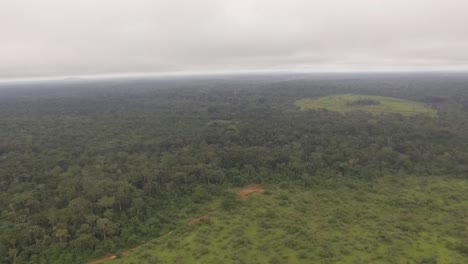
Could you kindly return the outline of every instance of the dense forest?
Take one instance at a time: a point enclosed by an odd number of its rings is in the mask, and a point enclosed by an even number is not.
[[[89,80],[85,79],[0,84],[0,263],[82,263],[109,253],[134,247],[171,230],[180,222],[192,216],[198,208],[217,199],[232,199],[231,189],[254,183],[272,186],[308,189],[326,188],[330,190],[342,186],[351,186],[356,182],[376,182],[390,175],[403,178],[413,176],[468,181],[468,75],[459,73],[401,74],[269,74],[110,79]],[[437,111],[436,117],[421,114],[409,116],[395,113],[377,115],[362,111],[336,112],[325,109],[301,110],[295,105],[296,101],[306,98],[317,98],[336,94],[351,94],[392,97],[422,103]],[[457,227],[461,239],[450,248],[468,261],[468,228],[466,224]],[[466,201],[453,194],[453,202],[464,202],[457,212],[460,219],[468,219]],[[229,211],[232,204],[224,201],[223,210]],[[375,105],[370,100],[361,104]]]

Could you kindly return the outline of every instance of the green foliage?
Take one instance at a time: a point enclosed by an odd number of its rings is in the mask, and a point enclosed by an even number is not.
[[[344,94],[339,94],[337,95],[328,96],[315,99],[302,99],[295,102],[295,104],[303,110],[311,110],[326,109],[332,111],[342,112],[357,111],[363,111],[375,114],[384,114],[395,113],[405,115],[412,115],[423,114],[431,116],[436,116],[437,112],[424,104],[419,102],[389,97],[364,95]]]
[[[241,262],[243,250],[269,252],[268,258],[261,261],[286,263],[299,257],[311,263],[342,255],[324,242],[310,252],[302,247],[303,241],[290,237],[283,242],[281,229],[307,236],[311,228],[301,230],[302,223],[279,226],[275,219],[285,210],[295,210],[292,219],[314,220],[309,210],[315,201],[299,202],[287,192],[299,187],[332,192],[324,203],[331,209],[314,208],[322,220],[319,224],[338,229],[356,222],[352,210],[340,205],[342,192],[354,193],[356,202],[368,199],[362,188],[387,175],[417,175],[423,177],[458,177],[464,181],[468,172],[468,82],[463,76],[384,76],[369,78],[313,77],[305,76],[257,76],[176,79],[108,80],[72,83],[54,82],[16,84],[0,88],[0,263],[84,263],[88,260],[132,248],[182,225],[187,229],[199,227],[185,226],[186,220],[210,213],[205,207],[214,203],[220,212],[230,215],[249,207],[252,201],[238,202],[232,188],[254,183],[281,187],[280,192],[268,191],[262,195],[275,203],[250,211],[258,220],[259,235],[279,243],[272,245],[265,242],[258,244],[249,229],[236,228],[237,218],[223,220],[232,222],[232,232],[238,234],[232,242],[218,245],[227,249],[234,245],[238,251],[229,250],[227,257],[213,249],[215,242],[200,235],[189,239],[212,242],[205,247],[197,246],[198,259],[212,258],[224,262]],[[338,94],[363,94],[395,98],[424,103],[437,111],[438,118],[422,115],[376,115],[363,111],[351,111],[344,114],[328,111],[298,111],[293,102],[301,98],[320,98]],[[401,237],[427,229],[411,211],[428,206],[437,211],[442,206],[427,197],[381,197],[388,205],[405,211],[405,221],[395,227]],[[450,198],[443,198],[444,207],[459,205],[467,199],[462,193],[451,191]],[[451,250],[466,256],[466,241],[447,239]],[[231,235],[218,224],[218,217],[199,222],[217,229],[220,238]],[[452,233],[466,235],[466,224],[454,223]],[[392,234],[383,232],[378,244],[395,240]],[[376,107],[384,105],[360,101],[355,107]],[[442,194],[437,191],[427,190],[437,202]],[[382,222],[374,213],[366,223]],[[399,246],[388,251],[396,255],[402,254]],[[432,261],[430,254],[413,261]],[[184,263],[184,259],[174,256],[170,261]],[[335,234],[332,228],[324,229],[332,238]],[[157,256],[158,261],[168,260],[163,256]],[[171,247],[176,248],[182,244],[174,242]],[[156,261],[150,255],[147,262]]]
[[[465,220],[459,216],[468,210],[468,180],[440,177],[423,177],[392,175],[370,181],[345,178],[336,179],[331,186],[322,179],[314,188],[293,187],[281,189],[273,185],[264,186],[270,191],[270,195],[256,195],[239,204],[237,209],[229,213],[218,211],[210,215],[211,223],[201,222],[192,225],[188,228],[182,226],[176,229],[169,235],[152,240],[115,263],[142,263],[150,256],[157,256],[161,263],[171,263],[176,258],[182,263],[217,263],[234,261],[240,263],[418,263],[464,263],[468,261],[464,244],[466,232],[459,232],[457,226],[465,226]],[[284,200],[293,201],[293,206],[282,206],[278,203]],[[460,196],[461,200],[453,202],[452,195]],[[401,206],[412,203],[418,206]]]
[[[221,203],[221,208],[224,210],[229,212],[235,210],[240,204],[240,202],[235,195],[231,194],[232,195],[225,195],[222,200]]]

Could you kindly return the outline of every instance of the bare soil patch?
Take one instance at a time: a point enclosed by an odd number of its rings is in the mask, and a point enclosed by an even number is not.
[[[246,186],[240,190],[238,194],[240,199],[242,200],[246,200],[251,194],[259,193],[263,193],[265,190],[258,184],[254,184]]]
[[[114,255],[113,255],[103,258],[88,262],[86,263],[89,264],[96,264],[108,261],[116,258],[118,256]]]
[[[96,260],[88,262],[86,263],[89,264],[96,264],[108,261],[116,258],[117,257],[116,255],[112,255],[110,256]]]

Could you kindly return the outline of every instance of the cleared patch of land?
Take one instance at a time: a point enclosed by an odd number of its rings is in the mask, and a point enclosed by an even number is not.
[[[263,193],[264,189],[258,184],[252,184],[246,186],[239,190],[238,195],[238,197],[242,200],[246,200],[250,195],[258,193]],[[95,264],[107,262],[111,260],[115,259],[119,256],[117,254],[114,254],[95,260],[87,262],[87,264]],[[190,219],[187,222],[188,226],[193,224],[209,218],[210,216],[215,210],[211,211],[213,212],[194,218]],[[165,235],[163,235],[160,239],[166,237],[172,233],[173,232],[170,232]],[[125,251],[121,256],[125,256],[129,254],[129,251]]]
[[[422,103],[413,101],[390,97],[364,95],[344,94],[339,94],[313,99],[307,98],[296,101],[294,105],[298,106],[301,110],[311,110],[326,109],[330,111],[343,112],[362,111],[374,114],[379,114],[396,113],[408,116],[420,114],[428,115],[433,117],[437,116],[437,111]]]
[[[238,125],[239,127],[240,121],[236,120],[212,120],[207,123],[208,127],[215,128],[222,128],[228,131],[232,131],[237,132],[239,131]]]
[[[264,189],[258,184],[251,184],[253,185],[249,185],[241,189],[238,194],[241,200],[245,200],[247,199],[249,195],[257,193],[263,193],[264,191]]]
[[[207,220],[191,225],[183,223],[175,229],[170,237],[162,237],[152,240],[119,259],[113,259],[111,263],[293,263],[468,263],[468,230],[466,226],[468,206],[468,182],[464,179],[394,175],[383,177],[372,182],[346,179],[335,179],[304,188],[291,186],[282,188],[267,186],[268,191],[261,195],[255,195],[238,204],[236,209],[228,212],[221,210],[214,211]]]

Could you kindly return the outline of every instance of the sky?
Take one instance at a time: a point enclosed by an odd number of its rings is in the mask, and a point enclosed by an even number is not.
[[[464,0],[163,0],[0,0],[0,79],[57,76],[151,73],[190,72],[215,72],[271,70],[340,71],[445,70],[468,70],[468,1]]]

